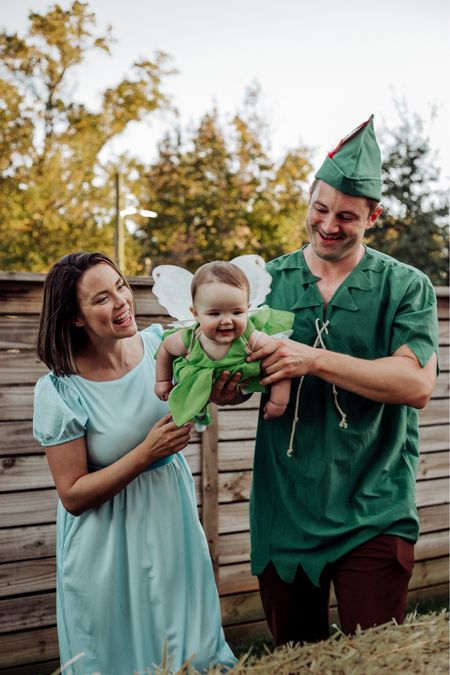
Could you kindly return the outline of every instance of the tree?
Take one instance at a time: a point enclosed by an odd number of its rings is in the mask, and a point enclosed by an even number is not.
[[[368,243],[388,254],[420,269],[427,274],[435,285],[449,285],[449,238],[448,227],[449,221],[448,196],[438,188],[439,170],[436,166],[430,147],[428,138],[424,135],[423,121],[416,115],[409,119],[405,107],[400,105],[399,110],[401,121],[399,126],[392,131],[392,140],[388,147],[387,158],[383,165],[383,213],[373,230],[368,232]]]
[[[267,149],[268,130],[258,109],[259,90],[252,88],[247,93],[243,111],[226,124],[221,123],[217,109],[205,114],[199,125],[184,140],[180,130],[166,136],[160,144],[158,158],[133,190],[140,192],[139,201],[148,199],[148,207],[157,211],[159,215],[155,221],[144,223],[136,235],[142,242],[142,256],[151,258],[153,265],[164,263],[181,264],[193,269],[207,260],[228,259],[244,253],[255,252],[268,259],[293,249],[307,238],[304,225],[306,211],[306,182],[311,169],[308,150],[304,148],[292,149],[278,164],[271,159]]]
[[[113,165],[100,162],[100,152],[113,137],[123,132],[129,122],[139,120],[149,113],[168,104],[162,90],[162,79],[168,74],[166,54],[158,53],[154,61],[144,60],[134,65],[130,78],[124,79],[115,87],[104,91],[101,110],[97,114],[70,99],[69,75],[72,69],[82,62],[88,52],[94,50],[110,51],[111,37],[109,28],[103,36],[95,33],[95,14],[89,13],[87,4],[75,0],[66,12],[57,4],[44,15],[33,13],[29,14],[30,28],[26,38],[4,32],[0,33],[0,54],[2,62],[0,85],[0,269],[43,271],[70,249],[100,249],[112,255],[113,250],[114,195]],[[127,171],[128,157],[122,157],[122,167]]]

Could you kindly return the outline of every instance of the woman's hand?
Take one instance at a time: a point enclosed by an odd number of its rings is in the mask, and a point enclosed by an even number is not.
[[[189,441],[192,424],[187,424],[179,428],[172,419],[171,415],[169,414],[162,418],[155,424],[147,435],[144,443],[148,452],[148,462],[151,463],[163,457],[176,453],[184,448]]]
[[[166,415],[154,425],[142,443],[108,466],[92,472],[88,473],[86,438],[82,437],[59,445],[46,448],[47,457],[60,499],[68,511],[77,516],[87,510],[98,506],[112,498],[147,468],[151,464],[159,459],[182,450],[188,443],[192,426],[188,424],[178,428],[169,415]]]
[[[224,371],[216,381],[211,389],[210,401],[218,405],[236,405],[248,399],[250,395],[244,394],[241,392],[241,388],[245,386],[245,382],[241,382],[241,373],[237,373],[232,377],[230,378],[230,371]]]

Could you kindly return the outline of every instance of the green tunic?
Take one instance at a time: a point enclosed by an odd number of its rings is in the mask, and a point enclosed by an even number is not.
[[[223,371],[229,371],[232,376],[239,371],[242,375],[242,381],[246,382],[245,389],[252,392],[265,391],[265,387],[260,384],[260,361],[247,363],[247,341],[255,329],[271,335],[292,329],[294,314],[284,311],[276,311],[265,306],[260,308],[249,318],[244,334],[232,343],[226,356],[219,360],[212,360],[204,351],[199,340],[194,336],[199,324],[183,330],[182,338],[186,347],[189,351],[187,355],[178,357],[173,361],[173,370],[174,378],[177,383],[170,393],[168,401],[170,411],[176,424],[180,426],[191,420],[195,419],[205,424],[209,424],[209,417],[206,407],[210,397],[212,385]],[[171,330],[165,333],[163,339],[175,331]]]
[[[338,389],[338,403],[347,416],[348,428],[342,428],[331,385],[313,376],[306,376],[301,387],[298,421],[294,442],[294,456],[287,456],[295,399],[299,380],[293,380],[290,404],[282,417],[264,421],[260,412],[255,454],[253,483],[250,504],[252,573],[258,576],[271,560],[282,579],[291,583],[300,564],[316,586],[324,566],[380,533],[397,535],[416,542],[419,528],[415,499],[415,476],[418,457],[418,411],[408,406],[378,403],[344,390]],[[273,278],[271,295],[266,299],[272,307],[288,310],[295,314],[292,339],[312,346],[316,337],[316,322],[329,321],[328,334],[321,335],[327,349],[365,359],[385,358],[405,343],[410,347],[423,367],[438,348],[438,334],[435,292],[429,280],[422,272],[367,247],[364,257],[336,291],[326,310],[316,284],[318,278],[310,272],[301,250],[274,260],[267,267]]]

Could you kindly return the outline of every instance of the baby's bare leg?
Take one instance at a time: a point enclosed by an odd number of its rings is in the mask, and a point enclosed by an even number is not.
[[[278,417],[284,414],[289,401],[291,386],[291,379],[285,379],[271,385],[270,395],[270,399],[264,407],[264,414],[263,416],[266,420],[271,418]]]

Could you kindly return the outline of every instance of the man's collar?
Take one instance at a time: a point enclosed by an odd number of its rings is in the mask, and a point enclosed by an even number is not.
[[[305,259],[304,252],[309,244],[305,244],[303,247],[289,254],[280,257],[269,263],[269,267],[275,270],[288,269],[298,269],[302,271],[304,279],[303,283],[309,283],[320,279],[320,277],[312,273]],[[349,275],[349,277],[362,270],[369,270],[379,271],[383,268],[382,255],[370,247],[364,246],[365,250],[364,255]]]
[[[375,271],[381,271],[384,267],[381,255],[374,250],[365,246],[365,253],[363,257],[340,286],[339,291],[332,301],[333,306],[355,312],[359,308],[348,289],[353,288],[363,291],[370,291],[373,287],[370,275],[366,274],[368,270]],[[278,270],[296,269],[301,273],[298,281],[304,286],[304,291],[298,298],[295,308],[302,308],[316,306],[320,304],[315,284],[320,278],[312,273],[307,264],[304,255],[305,246],[295,252],[281,257],[271,263],[269,267]]]
[[[380,255],[374,250],[365,245],[365,253],[363,257],[344,281],[339,290],[339,292],[332,302],[333,306],[352,311],[355,311],[359,309],[349,289],[353,288],[363,291],[370,291],[374,288],[371,274],[370,276],[366,271],[382,271],[384,266]]]
[[[271,262],[269,266],[269,272],[271,268],[278,271],[279,270],[296,269],[301,271],[302,275],[301,284],[306,285],[312,283],[320,279],[320,277],[312,273],[308,266],[304,257],[304,250],[309,244],[305,244],[302,248],[292,253],[283,256]]]

